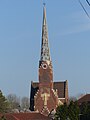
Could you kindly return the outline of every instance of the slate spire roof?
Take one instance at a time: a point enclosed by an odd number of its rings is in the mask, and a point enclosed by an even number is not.
[[[48,36],[48,31],[46,19],[46,8],[44,4],[43,11],[43,18],[42,31],[42,39],[41,48],[41,52],[40,61],[50,61],[50,54],[49,49]]]

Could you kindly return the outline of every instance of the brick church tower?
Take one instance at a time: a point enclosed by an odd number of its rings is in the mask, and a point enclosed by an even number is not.
[[[58,102],[58,97],[57,93],[53,88],[53,71],[51,59],[50,54],[48,40],[48,33],[46,19],[46,9],[44,5],[43,12],[43,18],[42,33],[42,39],[41,50],[41,54],[39,64],[39,89],[34,97],[35,107],[34,105],[34,110],[38,110],[40,112],[44,114],[48,114],[52,109],[56,109],[57,106],[59,101]]]
[[[41,52],[39,64],[39,83],[37,82],[31,83],[31,87],[30,102],[30,110],[33,111],[38,111],[43,114],[46,115],[48,115],[49,114],[51,110],[56,109],[56,107],[60,104],[62,104],[68,101],[68,85],[67,80],[63,82],[53,82],[53,70],[52,63],[50,55],[49,43],[48,38],[48,32],[46,18],[46,8],[44,4],[43,13],[43,18],[42,31],[42,35]]]

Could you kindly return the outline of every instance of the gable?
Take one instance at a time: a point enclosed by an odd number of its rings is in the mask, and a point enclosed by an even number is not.
[[[66,91],[65,90],[67,86],[66,85],[66,81],[62,81],[64,82],[54,82],[53,86],[54,90],[57,90],[58,92],[58,97],[61,98],[65,98],[65,93]],[[37,82],[32,82],[31,87],[31,97],[33,93],[35,96],[35,94],[39,88],[39,83]],[[33,95],[33,97],[34,97],[34,96]]]

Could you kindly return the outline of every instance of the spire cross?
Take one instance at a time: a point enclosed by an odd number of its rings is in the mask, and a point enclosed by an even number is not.
[[[45,6],[46,4],[44,1],[43,5]]]
[[[43,5],[45,6],[46,4],[45,0],[41,0],[43,1]]]

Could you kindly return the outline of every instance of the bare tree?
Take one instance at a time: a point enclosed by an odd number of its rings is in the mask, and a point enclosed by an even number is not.
[[[23,97],[21,100],[21,108],[24,109],[29,109],[29,98],[27,97]]]
[[[7,97],[7,99],[10,104],[10,108],[11,110],[14,109],[20,109],[20,98],[18,97],[14,94],[9,94]]]

